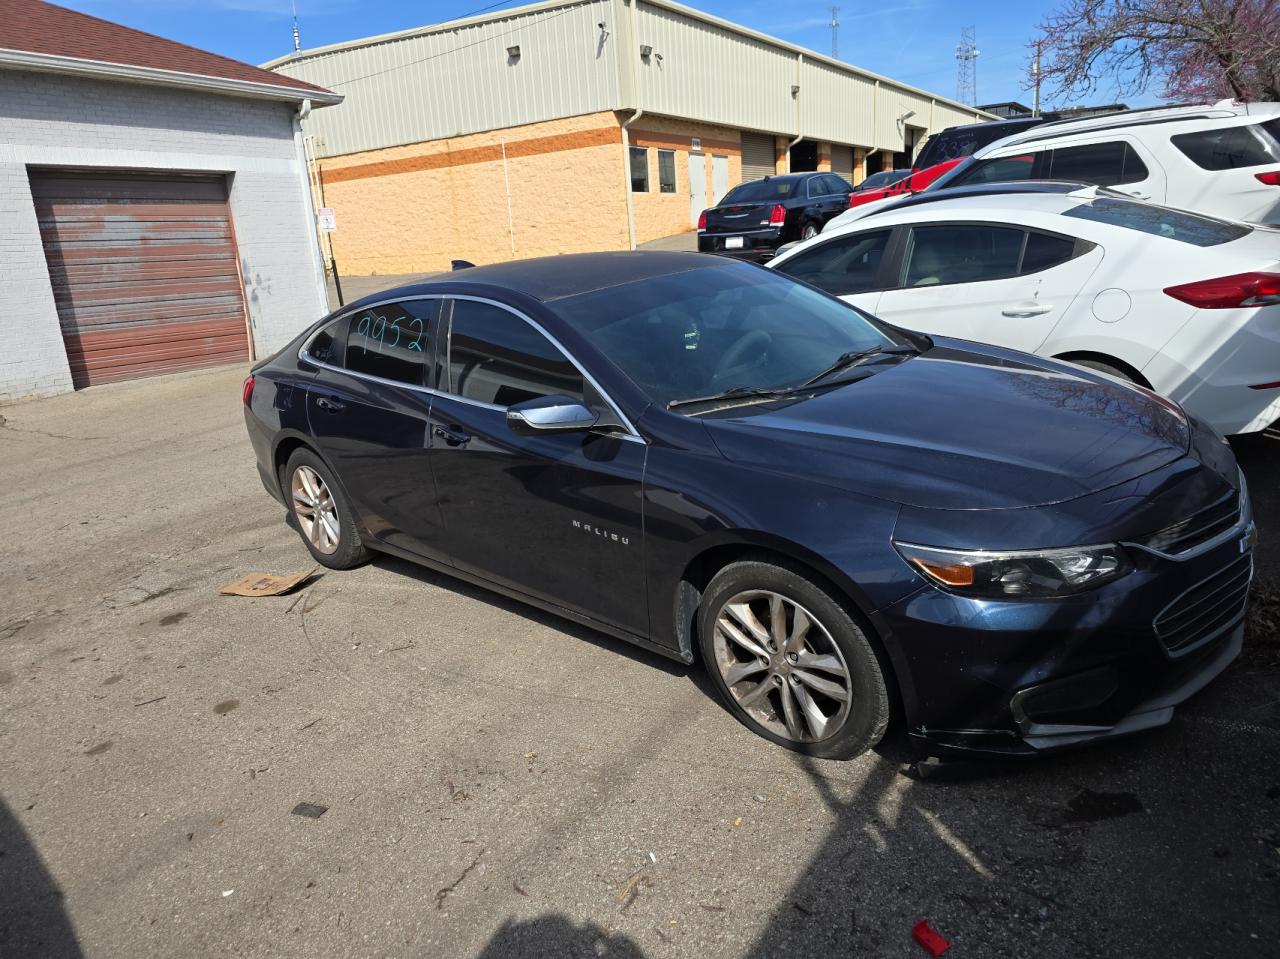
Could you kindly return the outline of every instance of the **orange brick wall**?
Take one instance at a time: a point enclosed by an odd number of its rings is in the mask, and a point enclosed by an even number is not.
[[[637,243],[694,230],[691,214],[691,188],[689,178],[689,160],[694,136],[700,139],[701,161],[704,167],[708,207],[714,202],[713,154],[728,157],[728,189],[741,182],[741,137],[737,129],[644,115],[628,130],[632,146],[648,148],[649,172],[649,192],[632,194]],[[659,190],[658,149],[671,150],[675,153],[676,188],[674,193],[663,194]]]
[[[478,264],[550,254],[626,248],[628,243],[620,127],[613,113],[600,113],[321,160],[325,204],[335,209],[338,229],[331,235],[340,271],[354,275],[395,274],[448,269],[451,259],[466,259]]]

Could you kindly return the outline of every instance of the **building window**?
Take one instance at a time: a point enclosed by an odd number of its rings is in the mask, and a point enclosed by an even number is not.
[[[630,166],[631,188],[633,192],[649,192],[648,148],[632,146],[630,150]]]
[[[661,193],[676,193],[675,155],[674,151],[666,150],[658,150],[658,160],[659,188]]]

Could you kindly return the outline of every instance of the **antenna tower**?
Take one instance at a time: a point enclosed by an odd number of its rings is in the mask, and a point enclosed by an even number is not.
[[[980,54],[976,42],[976,27],[970,26],[962,30],[961,41],[957,44],[955,56],[957,61],[957,101],[972,105],[976,104],[977,94],[977,59]]]

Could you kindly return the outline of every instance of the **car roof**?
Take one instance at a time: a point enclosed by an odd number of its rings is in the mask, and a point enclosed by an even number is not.
[[[1188,104],[1125,110],[1079,118],[1050,121],[1021,133],[1015,133],[992,143],[975,153],[978,158],[1006,148],[1034,144],[1069,136],[1144,126],[1186,123],[1211,119],[1247,119],[1253,116],[1263,118],[1280,113],[1280,103],[1267,102],[1246,104],[1239,104],[1232,101],[1221,101],[1215,104]]]
[[[638,251],[571,254],[510,261],[466,268],[443,274],[423,282],[385,290],[352,303],[351,307],[394,298],[445,292],[462,292],[461,286],[519,293],[545,302],[642,280],[700,269],[727,265],[731,261],[692,252]]]
[[[1016,117],[997,120],[989,120],[951,126],[943,129],[940,133],[968,130],[980,127],[984,129],[999,128],[1007,128],[1014,130],[1023,127],[1033,127],[1042,125],[1047,122],[1041,117]]]

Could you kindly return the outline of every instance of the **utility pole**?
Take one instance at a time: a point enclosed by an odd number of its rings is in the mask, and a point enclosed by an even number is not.
[[[971,105],[976,104],[977,94],[977,81],[976,62],[980,53],[976,44],[976,28],[971,26],[963,29],[961,39],[957,45],[955,55],[958,64],[957,79],[957,101]]]
[[[841,7],[836,6],[832,6],[830,26],[832,35],[831,38],[831,55],[833,59],[838,59],[838,36],[839,22],[838,15]]]
[[[1034,103],[1032,117],[1039,117],[1041,112],[1040,108],[1041,100],[1041,58],[1043,39],[1037,39],[1035,43],[1035,48],[1034,61],[1032,69],[1034,84]]]

